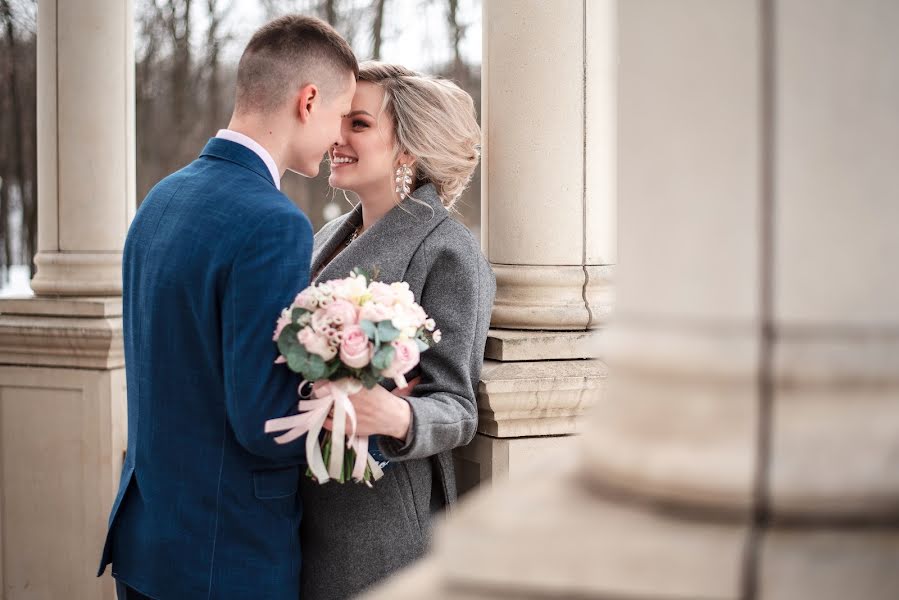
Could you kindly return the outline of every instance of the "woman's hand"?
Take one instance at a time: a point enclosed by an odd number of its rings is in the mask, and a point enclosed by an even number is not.
[[[378,385],[369,390],[364,388],[359,392],[349,396],[356,412],[357,422],[356,434],[361,436],[386,435],[405,442],[411,425],[412,414],[410,404],[403,398]],[[418,379],[410,381],[410,385],[395,392],[411,392]],[[333,422],[330,415],[324,423],[324,429],[333,430]],[[347,432],[351,426],[347,418]]]

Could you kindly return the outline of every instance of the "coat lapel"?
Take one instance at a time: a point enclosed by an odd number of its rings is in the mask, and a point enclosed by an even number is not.
[[[311,273],[316,274],[321,267],[323,262],[331,256],[339,245],[343,244],[362,221],[361,204],[357,204],[353,210],[339,218],[327,232],[323,230],[315,236],[315,242],[312,256]]]
[[[412,256],[427,235],[448,216],[448,212],[441,202],[432,183],[428,184],[413,192],[414,198],[407,198],[361,235],[322,270],[315,281],[320,282],[347,276],[358,266],[371,274],[378,272],[378,280],[388,283],[401,280],[405,274]],[[321,242],[313,256],[313,274],[336,249],[338,245],[343,243],[361,221],[361,206],[356,206]]]

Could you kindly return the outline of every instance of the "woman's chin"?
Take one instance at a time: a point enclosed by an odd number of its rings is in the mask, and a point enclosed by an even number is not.
[[[347,190],[346,185],[343,176],[342,178],[338,172],[332,171],[328,178],[328,182],[331,187],[336,189]]]

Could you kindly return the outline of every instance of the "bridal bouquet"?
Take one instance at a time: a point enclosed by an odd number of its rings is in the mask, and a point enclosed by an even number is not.
[[[440,332],[415,299],[406,282],[388,284],[369,280],[368,276],[356,269],[349,277],[310,286],[297,295],[291,306],[283,310],[274,333],[280,354],[276,362],[285,364],[304,379],[300,391],[309,382],[314,382],[312,398],[299,400],[300,414],[266,421],[266,433],[287,431],[274,439],[279,443],[288,443],[306,433],[307,473],[321,484],[333,479],[342,483],[350,479],[368,484],[384,475],[378,464],[368,453],[368,437],[356,435],[356,416],[349,396],[365,388],[371,389],[383,378],[393,379],[398,387],[406,387],[405,375],[419,363],[420,353],[440,341]],[[333,409],[333,432],[326,432],[320,443],[319,438],[324,422]]]

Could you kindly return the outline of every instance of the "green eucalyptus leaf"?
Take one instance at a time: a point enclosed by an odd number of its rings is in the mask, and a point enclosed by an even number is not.
[[[300,346],[293,347],[286,356],[288,367],[293,371],[299,373],[305,373],[308,365],[308,355],[304,349]]]
[[[393,360],[395,355],[395,349],[390,345],[382,345],[375,353],[371,362],[372,366],[381,371],[389,367]]]
[[[360,372],[358,377],[366,389],[372,389],[378,384],[379,380],[379,376],[373,373],[372,373],[370,369],[365,369]]]
[[[302,372],[305,378],[310,381],[314,381],[324,379],[328,370],[329,369],[323,358],[316,354],[308,354],[308,358],[306,362],[306,369]]]
[[[281,332],[277,341],[277,345],[280,353],[285,356],[287,356],[291,349],[300,345],[297,339],[297,328],[292,325],[287,325]]]
[[[430,348],[430,345],[425,341],[419,338],[416,338],[416,343],[420,352],[424,352]]]
[[[399,336],[400,332],[396,327],[394,327],[391,321],[380,321],[377,326],[379,336],[381,343],[395,341]]]
[[[377,335],[377,328],[376,324],[369,320],[362,320],[359,324],[360,328],[365,332],[367,336],[370,340],[374,341]]]

